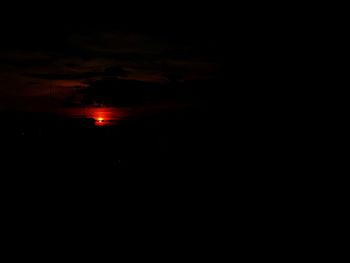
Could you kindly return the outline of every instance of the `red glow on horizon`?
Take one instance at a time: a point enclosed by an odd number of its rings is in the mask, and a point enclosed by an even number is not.
[[[121,119],[127,115],[126,111],[122,109],[118,108],[108,107],[91,107],[89,108],[85,108],[85,112],[95,120],[95,125],[98,126],[106,126],[115,125],[119,119]]]
[[[102,117],[97,117],[96,119],[95,117],[96,123],[96,125],[101,126],[105,124],[105,119]]]
[[[110,107],[78,107],[76,108],[65,108],[60,110],[59,113],[65,116],[72,118],[84,118],[93,119],[96,126],[105,126],[114,125],[118,123],[118,121],[126,117],[128,113],[126,109]]]

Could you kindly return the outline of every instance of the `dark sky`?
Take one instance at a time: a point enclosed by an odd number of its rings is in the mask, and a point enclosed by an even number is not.
[[[26,13],[26,15],[6,16],[0,21],[2,35],[0,45],[0,108],[32,107],[44,105],[52,89],[57,97],[64,97],[74,92],[75,88],[85,86],[92,81],[109,77],[113,77],[150,82],[164,82],[166,74],[176,74],[183,80],[209,79],[215,76],[220,70],[222,61],[225,55],[225,44],[223,39],[230,35],[230,31],[223,32],[224,22],[216,19],[214,23],[210,16],[184,16],[180,14],[168,16],[166,13],[160,16],[134,14],[121,16],[119,12],[93,13],[91,8],[88,13],[81,12],[79,16],[75,17],[75,12],[56,12],[51,14],[46,12]]]

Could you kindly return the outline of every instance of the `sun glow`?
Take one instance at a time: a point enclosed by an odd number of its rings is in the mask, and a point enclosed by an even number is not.
[[[106,126],[108,123],[109,117],[104,114],[102,113],[104,112],[96,112],[95,123],[98,126]]]
[[[94,120],[94,124],[97,126],[109,126],[118,124],[119,120],[126,118],[128,114],[127,109],[108,107],[79,107],[81,108],[75,107],[77,108],[67,108],[61,109],[58,113],[64,116],[71,118],[77,118],[81,119],[83,118],[91,120]]]

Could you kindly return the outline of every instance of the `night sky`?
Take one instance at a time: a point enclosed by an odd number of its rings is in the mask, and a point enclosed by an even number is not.
[[[13,178],[16,190],[20,181],[29,193],[23,200],[37,191],[26,182],[51,192],[51,186],[58,185],[57,199],[67,195],[64,187],[69,186],[75,191],[85,189],[94,197],[102,195],[104,200],[95,202],[99,205],[110,199],[115,203],[106,210],[142,192],[138,200],[142,200],[156,188],[165,191],[154,196],[164,201],[159,211],[171,204],[163,198],[165,192],[171,193],[173,201],[187,191],[192,193],[193,202],[184,201],[192,212],[203,196],[208,195],[202,202],[207,215],[209,203],[216,205],[231,199],[225,195],[241,191],[238,201],[246,199],[259,200],[272,188],[284,190],[284,186],[290,184],[290,177],[281,183],[284,172],[290,173],[296,159],[309,160],[309,156],[303,157],[303,147],[299,147],[304,128],[294,124],[297,118],[287,115],[298,110],[304,116],[297,99],[305,98],[306,84],[296,78],[304,63],[300,60],[294,64],[290,62],[299,58],[297,46],[304,47],[304,39],[295,39],[278,17],[270,16],[276,10],[268,7],[262,9],[254,3],[248,3],[244,11],[231,3],[215,7],[212,2],[187,4],[164,2],[163,6],[145,1],[144,6],[134,2],[128,8],[118,2],[108,6],[95,2],[90,6],[86,3],[47,2],[44,6],[30,3],[13,3],[12,8],[2,7],[0,12],[0,144],[4,157],[0,162],[9,168],[2,178]],[[121,199],[116,195],[124,186],[121,180],[130,180],[130,191]],[[79,200],[74,209],[79,206],[86,195],[77,193]],[[292,23],[299,19],[293,12],[292,19],[286,19]],[[280,17],[285,15],[284,10],[277,10]],[[294,155],[292,147],[300,149]],[[278,182],[280,186],[274,187],[272,182]],[[45,200],[45,193],[37,196]],[[173,185],[174,193],[167,190]],[[206,194],[197,193],[198,188]],[[18,195],[13,191],[9,197]],[[222,191],[221,186],[230,187]],[[216,195],[220,200],[212,201]],[[147,202],[147,209],[153,201]]]
[[[0,45],[0,109],[47,109],[52,103],[52,99],[62,102],[77,95],[77,93],[97,81],[114,78],[122,80],[138,81],[150,83],[166,83],[173,80],[181,82],[212,79],[219,75],[222,68],[222,62],[225,56],[225,44],[223,40],[230,32],[222,34],[223,22],[216,19],[214,23],[210,16],[203,15],[199,17],[177,15],[169,17],[166,13],[160,16],[134,14],[121,16],[120,11],[115,13],[92,12],[92,8],[86,13],[82,12],[77,17],[75,11],[63,13],[57,10],[51,14],[46,12],[24,13],[20,15],[3,17],[1,23],[2,35]]]

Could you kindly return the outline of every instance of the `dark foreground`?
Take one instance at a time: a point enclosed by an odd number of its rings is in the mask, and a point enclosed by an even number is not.
[[[185,166],[199,162],[205,166],[216,154],[211,151],[216,139],[213,133],[213,121],[209,113],[203,110],[177,112],[157,113],[142,115],[121,121],[116,125],[98,126],[93,119],[64,119],[51,114],[9,114],[2,117],[1,137],[2,153],[6,159],[14,163],[13,169],[26,167],[38,172],[44,172],[47,176],[59,172],[63,176],[70,174],[83,176],[89,172],[98,176],[114,176],[121,169],[128,171],[150,167],[157,170],[161,169],[163,173],[171,173],[176,167]]]
[[[97,204],[102,209],[112,210],[125,205],[128,211],[140,206],[157,204],[166,209],[172,206],[173,201],[189,209],[200,209],[214,203],[213,198],[232,193],[217,190],[219,186],[231,187],[219,178],[229,178],[229,173],[225,172],[223,167],[218,166],[218,153],[215,149],[219,139],[213,125],[214,121],[208,112],[200,111],[173,112],[140,116],[122,121],[116,126],[97,127],[92,120],[68,120],[56,119],[49,116],[34,117],[22,119],[27,128],[24,133],[19,130],[18,119],[16,125],[8,120],[2,130],[1,141],[2,184],[13,198],[20,198],[20,203],[29,198],[31,202],[47,203],[48,207],[54,202],[64,202],[67,207],[78,207]],[[76,200],[81,200],[82,204],[75,204]]]
[[[271,236],[270,225],[283,224],[284,217],[293,220],[292,203],[296,198],[294,180],[305,184],[305,180],[296,180],[297,173],[289,176],[291,166],[285,165],[280,159],[272,158],[269,152],[270,142],[263,147],[255,143],[252,136],[236,125],[236,132],[231,134],[235,142],[230,145],[224,130],[218,125],[210,111],[197,110],[193,111],[155,114],[124,120],[116,126],[96,127],[92,120],[62,120],[49,116],[17,118],[16,123],[6,120],[1,134],[1,183],[5,204],[8,208],[11,221],[16,223],[20,232],[24,217],[27,223],[32,214],[43,215],[35,224],[50,224],[52,219],[59,222],[54,224],[54,228],[60,235],[71,236],[71,227],[81,238],[91,235],[91,227],[97,227],[102,233],[111,233],[115,230],[126,232],[126,240],[134,238],[133,233],[144,235],[146,240],[140,242],[147,244],[155,229],[163,234],[159,239],[178,237],[192,249],[192,237],[203,242],[222,240],[225,246],[231,246],[225,238],[213,239],[209,236],[219,233],[225,236],[231,228],[235,231],[229,238],[235,237],[241,245],[251,240],[252,234],[260,236],[259,244],[266,243],[265,237]],[[23,134],[19,124],[27,126]]]

